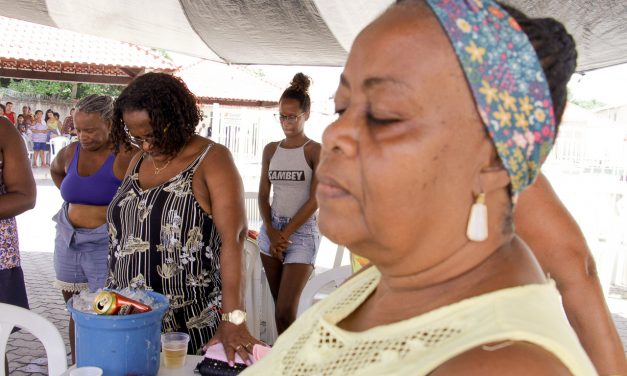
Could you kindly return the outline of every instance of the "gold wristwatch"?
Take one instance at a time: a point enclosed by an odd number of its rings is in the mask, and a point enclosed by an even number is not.
[[[236,309],[232,311],[227,313],[222,313],[221,318],[222,321],[227,321],[232,323],[236,325],[240,325],[246,321],[246,312]]]

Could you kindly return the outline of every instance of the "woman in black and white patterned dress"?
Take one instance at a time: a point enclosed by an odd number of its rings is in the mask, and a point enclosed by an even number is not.
[[[116,101],[112,137],[118,148],[134,144],[142,150],[131,162],[125,179],[109,207],[107,215],[110,237],[110,273],[108,286],[119,288],[131,287],[150,289],[168,296],[171,306],[163,321],[163,331],[182,331],[191,334],[189,353],[197,353],[206,343],[222,342],[230,360],[236,351],[245,359],[256,342],[243,322],[227,322],[233,312],[244,313],[242,252],[247,230],[242,183],[228,149],[193,133],[201,117],[195,98],[182,81],[168,74],[150,73],[137,78],[124,90]]]

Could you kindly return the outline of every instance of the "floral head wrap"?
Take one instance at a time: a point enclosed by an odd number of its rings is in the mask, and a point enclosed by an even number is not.
[[[426,0],[432,9],[449,38],[459,60],[474,97],[478,111],[498,154],[509,174],[511,182],[511,192],[513,199],[534,181],[540,170],[540,166],[551,150],[555,137],[555,118],[549,87],[536,53],[528,38],[516,21],[493,0]]]

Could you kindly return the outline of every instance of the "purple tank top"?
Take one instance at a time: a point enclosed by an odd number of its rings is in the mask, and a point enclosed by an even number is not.
[[[80,152],[80,143],[77,143],[75,152],[71,162],[68,168],[67,174],[63,180],[60,189],[61,195],[64,200],[69,203],[87,205],[108,206],[122,181],[116,177],[113,171],[113,166],[115,157],[112,153],[94,174],[87,176],[80,176],[78,173],[78,167],[77,165]]]

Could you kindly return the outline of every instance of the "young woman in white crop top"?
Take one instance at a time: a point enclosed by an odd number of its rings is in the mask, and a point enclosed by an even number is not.
[[[320,239],[316,215],[317,205],[314,192],[316,185],[314,173],[319,160],[320,144],[309,139],[304,132],[304,126],[309,117],[311,102],[308,91],[311,79],[299,72],[294,77],[289,88],[281,95],[277,117],[286,136],[282,141],[272,142],[265,146],[263,154],[261,179],[259,189],[259,206],[263,221],[259,237],[261,257],[275,305],[275,316],[278,333],[282,333],[295,319],[300,295],[312,271]],[[270,190],[272,186],[273,190],[272,206],[270,204]]]

